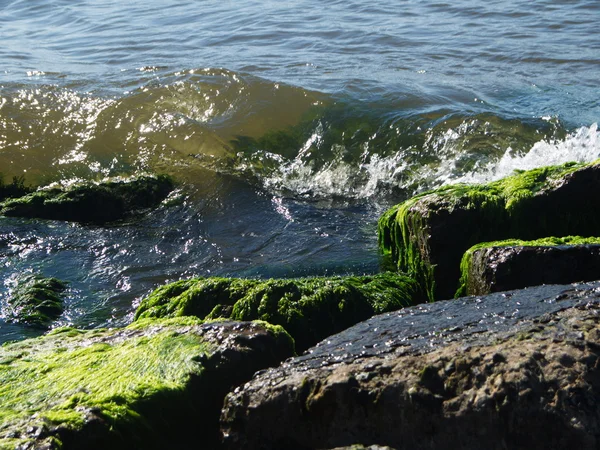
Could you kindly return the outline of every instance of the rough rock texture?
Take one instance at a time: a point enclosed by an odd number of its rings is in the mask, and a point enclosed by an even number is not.
[[[384,253],[389,256],[398,269],[416,277],[428,292],[430,300],[451,298],[458,287],[460,272],[459,266],[463,253],[472,246],[478,243],[512,238],[529,240],[552,236],[566,236],[570,235],[595,236],[600,228],[600,196],[593,194],[600,189],[600,165],[596,163],[586,165],[570,163],[560,166],[546,167],[525,172],[485,185],[453,185],[420,195],[392,208],[381,217],[379,224],[379,242]]]
[[[258,374],[249,382],[226,397],[221,423],[225,449],[293,449],[332,448],[357,444],[387,446],[398,449],[597,449],[600,445],[600,282],[576,286],[545,286],[528,289],[426,304],[375,317],[326,340],[302,356],[288,360],[279,367]]]
[[[464,295],[484,295],[490,293],[545,284],[562,284],[600,279],[600,238],[585,238],[569,236],[564,238],[549,238],[533,241],[510,240],[479,244],[468,250],[461,261],[461,286],[457,292],[456,297]]]
[[[63,311],[63,304],[62,293],[67,287],[66,283],[55,278],[44,277],[38,274],[30,274],[19,277],[16,281],[16,285],[9,295],[1,314],[4,319],[9,322],[19,322],[41,327],[48,327]]]
[[[235,320],[261,320],[283,326],[296,341],[296,349],[300,352],[324,338],[351,326],[376,314],[393,310],[422,301],[415,280],[392,272],[366,276],[344,277],[319,277],[292,279],[271,279],[265,280],[213,277],[184,280],[166,285],[156,290],[142,301],[134,318],[192,316],[202,318],[229,318]]]
[[[16,217],[36,218],[71,221],[89,223],[103,223],[121,219],[133,211],[158,205],[172,191],[174,186],[170,177],[162,175],[158,176],[143,175],[124,179],[110,179],[97,183],[88,182],[75,184],[68,187],[52,187],[43,188],[25,196],[0,202],[0,215]]]
[[[165,320],[143,321],[123,329],[83,331],[72,329],[58,329],[45,336],[0,347],[0,449],[147,449],[188,448],[189,442],[196,442],[196,448],[213,448],[217,441],[218,419],[224,395],[233,387],[249,379],[256,370],[275,365],[293,353],[293,341],[281,328],[261,323],[217,322],[204,324],[196,318],[179,318]]]

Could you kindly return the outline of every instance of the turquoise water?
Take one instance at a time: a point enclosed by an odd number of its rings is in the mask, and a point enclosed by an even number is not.
[[[177,207],[163,208],[144,218],[100,228],[60,222],[0,218],[0,306],[5,302],[19,273],[33,271],[69,281],[67,308],[59,323],[89,327],[126,324],[139,299],[161,283],[193,275],[287,276],[374,272],[380,269],[374,227],[381,211],[417,192],[455,181],[488,181],[521,169],[573,160],[587,161],[599,158],[600,76],[600,3],[595,1],[397,2],[381,2],[162,1],[20,0],[0,3],[0,171],[6,179],[22,175],[32,185],[150,171],[173,174],[186,201]],[[0,320],[0,341],[36,334],[40,331]]]

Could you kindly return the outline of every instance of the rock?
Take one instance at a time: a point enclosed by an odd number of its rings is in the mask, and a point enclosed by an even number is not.
[[[4,178],[2,174],[0,174],[0,201],[4,200],[8,198],[20,197],[25,195],[31,193],[33,189],[25,185],[24,177],[22,176],[20,177],[14,176],[11,183],[7,184],[4,182]]]
[[[29,274],[20,277],[16,281],[16,286],[9,295],[2,315],[7,322],[18,322],[40,327],[49,327],[53,321],[61,315],[64,309],[62,294],[67,287],[67,283],[55,278],[44,277],[38,274]]]
[[[39,189],[32,193],[16,199],[10,199],[0,203],[0,215],[15,217],[38,218],[100,224],[124,218],[133,211],[156,206],[173,190],[174,185],[170,177],[163,175],[158,176],[142,175],[124,179],[118,178],[105,180],[97,183],[89,182],[77,183],[68,187],[54,186]]]
[[[585,238],[569,236],[564,238],[552,237],[533,241],[509,240],[478,244],[467,251],[463,257],[461,264],[461,285],[455,297],[465,295],[484,295],[490,293],[545,284],[562,284],[600,279],[600,238]]]
[[[302,449],[343,447],[355,444],[388,446],[397,449],[595,449],[600,446],[600,281],[584,285],[549,286],[425,304],[374,317],[324,341],[301,356],[287,360],[281,366],[262,372],[227,396],[221,418],[224,449]]]
[[[232,387],[249,379],[255,371],[274,365],[292,354],[293,341],[281,328],[261,323],[218,322],[204,323],[195,318],[179,318],[167,320],[142,321],[123,329],[82,331],[73,329],[58,329],[42,337],[0,346],[0,448],[73,449],[144,449],[189,448],[190,442],[196,442],[195,447],[211,449],[217,444],[219,414],[224,396]]]
[[[262,320],[283,326],[294,338],[297,351],[302,351],[324,338],[379,313],[393,310],[422,301],[415,281],[402,275],[390,273],[376,275],[348,277],[321,277],[290,279],[274,279],[264,280],[214,277],[183,280],[160,287],[142,301],[134,318],[192,316],[215,319],[219,317],[237,320]]]
[[[512,238],[529,240],[552,236],[566,236],[570,235],[595,236],[600,228],[600,197],[594,194],[600,187],[600,166],[597,162],[586,165],[571,163],[560,166],[546,167],[525,172],[485,185],[452,185],[414,197],[392,208],[383,215],[379,223],[379,243],[383,251],[400,270],[416,277],[427,291],[430,300],[451,298],[458,287],[460,272],[459,266],[463,253],[472,246],[478,243]]]

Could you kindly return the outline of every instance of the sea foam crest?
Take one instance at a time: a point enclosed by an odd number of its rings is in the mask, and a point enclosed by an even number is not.
[[[445,170],[439,174],[442,184],[447,184],[460,182],[473,183],[483,183],[500,179],[510,175],[516,170],[529,170],[550,165],[557,165],[569,162],[590,162],[600,158],[600,133],[597,122],[588,127],[583,126],[567,136],[564,140],[543,140],[536,142],[526,154],[514,154],[513,150],[509,147],[498,161],[488,163],[483,169],[454,178],[448,176],[449,171]]]

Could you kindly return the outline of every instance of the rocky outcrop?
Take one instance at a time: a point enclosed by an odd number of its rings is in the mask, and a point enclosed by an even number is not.
[[[282,326],[295,338],[296,349],[300,352],[324,338],[351,326],[376,314],[397,309],[423,301],[415,281],[400,274],[384,273],[371,276],[319,277],[292,279],[272,279],[264,280],[214,277],[183,280],[160,287],[142,301],[134,318],[192,316],[204,319],[228,318],[234,320],[262,320]]]
[[[7,322],[18,322],[40,327],[48,327],[56,319],[61,315],[64,309],[62,294],[67,287],[67,283],[52,277],[44,277],[38,274],[30,274],[19,277],[16,281],[16,284],[8,296],[5,308],[3,308],[2,315]]]
[[[399,270],[416,277],[427,291],[430,300],[451,298],[458,287],[460,272],[459,266],[463,253],[472,246],[479,243],[506,239],[522,239],[529,240],[552,236],[566,236],[570,235],[595,236],[600,228],[600,196],[590,194],[600,189],[600,167],[599,163],[585,164],[570,163],[560,166],[546,167],[525,172],[485,185],[459,185],[447,186],[431,192],[419,195],[391,209],[382,216],[379,223],[379,243],[384,253],[389,257]]]
[[[133,211],[156,206],[173,190],[174,186],[170,177],[163,175],[158,176],[143,175],[133,177],[108,179],[98,183],[90,182],[82,182],[66,187],[55,185],[40,189],[23,197],[10,199],[0,202],[0,215],[15,217],[38,218],[100,224],[121,219],[125,217]]]
[[[261,323],[218,322],[204,323],[194,318],[179,318],[167,320],[142,321],[123,329],[82,331],[69,328],[58,329],[45,336],[0,347],[0,449],[147,449],[188,448],[192,441],[196,448],[213,448],[217,442],[218,420],[223,398],[232,387],[249,379],[256,370],[275,365],[293,353],[293,341],[281,328]]]
[[[461,285],[455,297],[466,295],[484,295],[490,293],[545,284],[562,284],[600,279],[600,238],[585,238],[570,236],[562,238],[548,238],[532,241],[510,240],[478,244],[467,251],[461,262]]]
[[[379,445],[399,449],[596,449],[600,444],[600,282],[576,286],[548,286],[426,304],[374,317],[324,341],[303,355],[257,375],[226,398],[221,424],[225,449],[305,449]]]

